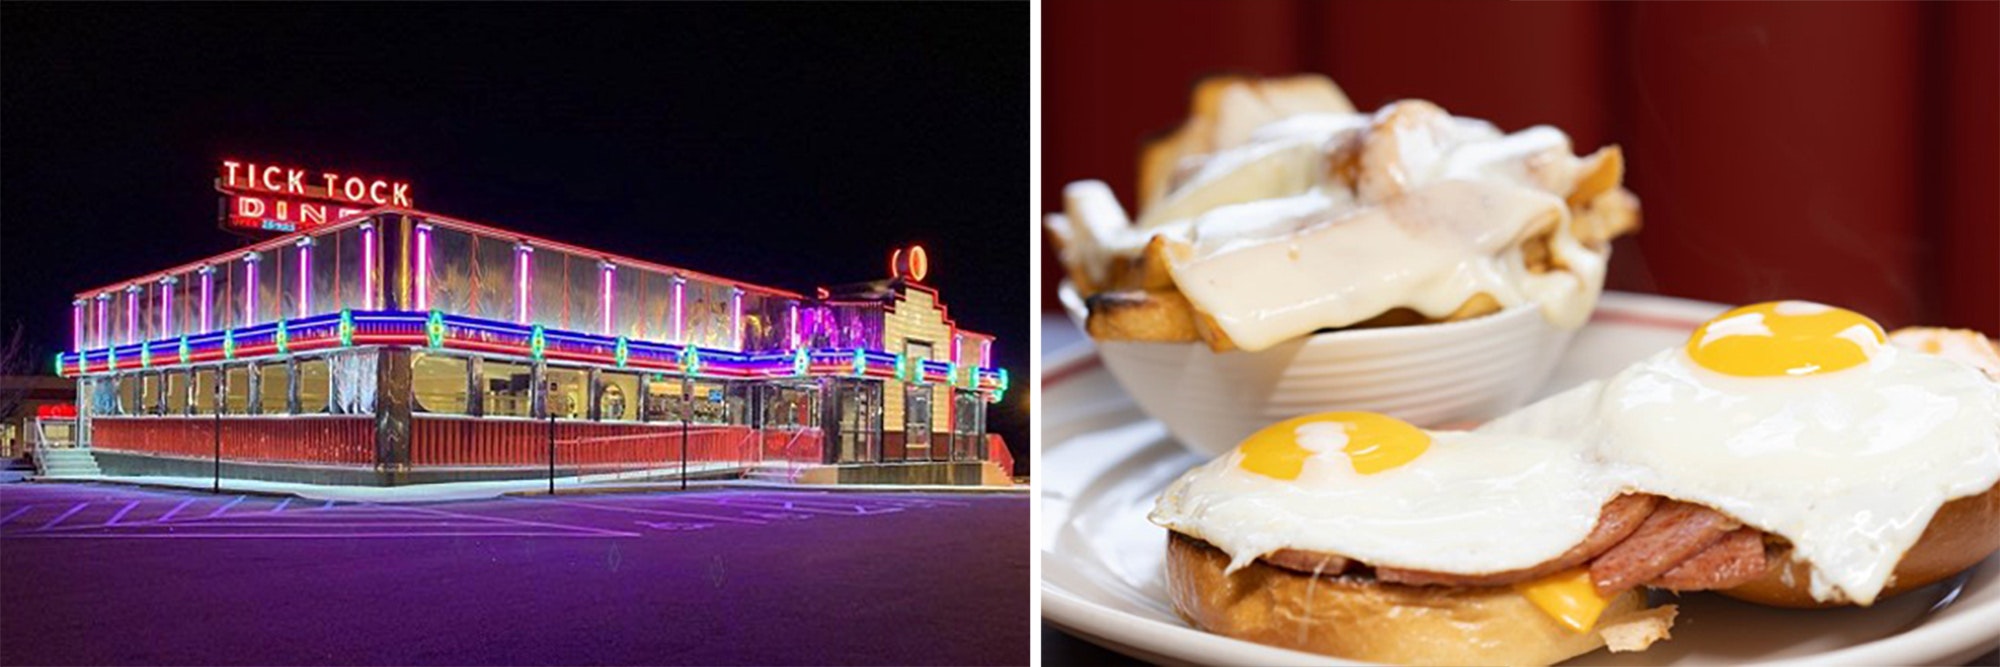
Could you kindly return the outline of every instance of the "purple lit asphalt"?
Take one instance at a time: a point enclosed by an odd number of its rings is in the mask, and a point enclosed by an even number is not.
[[[0,664],[274,664],[548,664],[1026,664],[1029,656],[1028,498],[1013,495],[721,491],[516,498],[416,505],[388,505],[149,490],[113,486],[0,483]]]

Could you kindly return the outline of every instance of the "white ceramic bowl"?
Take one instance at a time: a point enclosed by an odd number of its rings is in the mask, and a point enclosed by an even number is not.
[[[1259,428],[1290,417],[1332,410],[1375,411],[1428,427],[1486,420],[1524,404],[1548,377],[1574,332],[1551,326],[1532,303],[1482,317],[1447,323],[1333,332],[1312,335],[1261,351],[1213,353],[1204,344],[1095,341],[1102,362],[1142,409],[1165,424],[1186,447],[1210,455],[1221,455]],[[1088,310],[1067,280],[1060,288],[1060,299],[1079,328],[1083,328]]]

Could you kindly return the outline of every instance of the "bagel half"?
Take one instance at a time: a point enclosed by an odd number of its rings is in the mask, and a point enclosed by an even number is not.
[[[1224,574],[1231,558],[1221,550],[1194,538],[1170,531],[1166,564],[1167,587],[1176,612],[1196,628],[1246,641],[1358,660],[1399,664],[1432,665],[1496,664],[1548,665],[1604,647],[1610,634],[1615,641],[1640,646],[1664,637],[1673,609],[1643,610],[1643,594],[1631,590],[1612,600],[1591,632],[1576,632],[1564,627],[1510,587],[1408,586],[1349,576],[1316,576],[1256,562],[1232,574]],[[1618,637],[1620,631],[1643,635],[1636,638]]]
[[[1918,540],[1903,556],[1878,599],[1935,583],[1970,568],[2000,549],[2000,484],[1981,494],[1955,499],[1942,505]],[[1788,550],[1764,576],[1747,584],[1719,591],[1729,597],[1755,603],[1788,608],[1818,608],[1853,605],[1847,600],[1818,601],[1810,593],[1811,572],[1808,563],[1792,560]]]

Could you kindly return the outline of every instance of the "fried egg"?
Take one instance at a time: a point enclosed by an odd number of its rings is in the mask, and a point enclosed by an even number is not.
[[[1600,472],[1580,442],[1524,436],[1423,430],[1380,413],[1332,412],[1295,418],[1267,426],[1244,440],[1237,449],[1185,474],[1165,491],[1150,516],[1153,523],[1210,543],[1230,555],[1232,572],[1283,548],[1344,555],[1370,564],[1436,572],[1479,574],[1525,568],[1553,559],[1583,540],[1592,531],[1602,506],[1620,492],[1616,482]]]
[[[1538,438],[1577,443],[1602,466],[1597,474],[1626,487],[1712,507],[1793,543],[1792,557],[1810,564],[1815,599],[1872,604],[1900,560],[1946,501],[1983,492],[2000,480],[2000,386],[1970,365],[1889,345],[1880,326],[1859,313],[1808,302],[1780,301],[1737,308],[1699,327],[1683,347],[1662,351],[1604,380],[1577,387],[1479,428],[1484,435]]]

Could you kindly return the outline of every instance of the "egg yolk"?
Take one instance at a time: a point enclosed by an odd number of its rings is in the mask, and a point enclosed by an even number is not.
[[[1689,339],[1685,349],[1691,359],[1704,368],[1729,375],[1753,377],[1792,376],[1838,371],[1865,363],[1886,341],[1886,334],[1875,321],[1852,311],[1804,301],[1779,301],[1747,305],[1730,311],[1700,326]]]
[[[1359,412],[1330,412],[1294,418],[1268,426],[1251,435],[1239,447],[1242,457],[1239,464],[1244,470],[1282,480],[1295,480],[1302,471],[1305,461],[1316,452],[1335,447],[1346,453],[1355,471],[1361,474],[1373,474],[1398,467],[1416,458],[1429,448],[1431,439],[1428,433],[1403,421],[1377,413]]]

